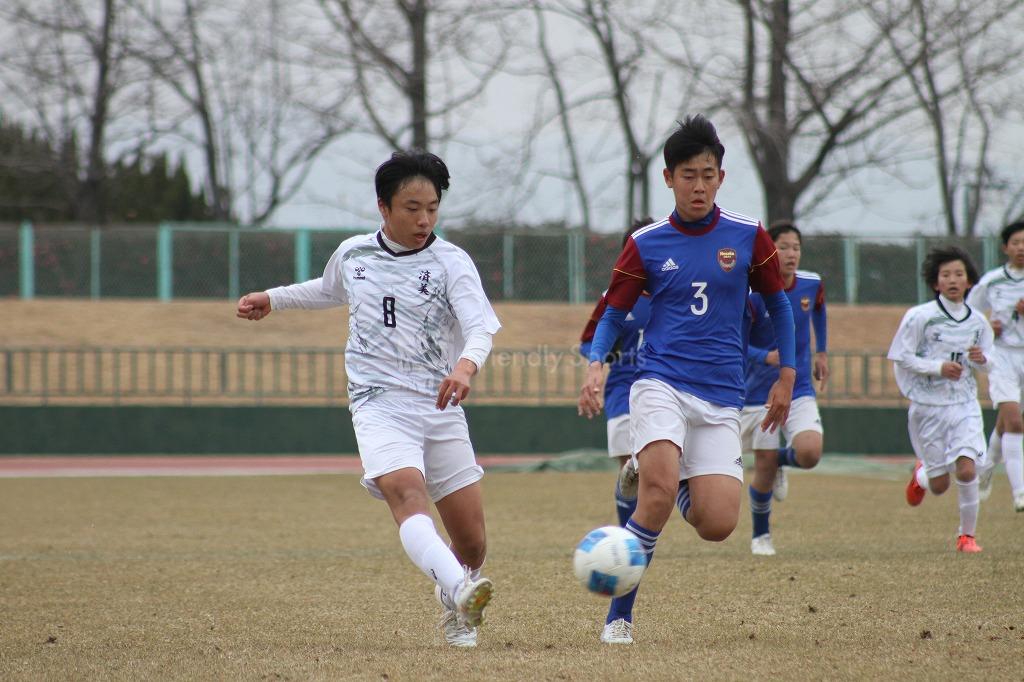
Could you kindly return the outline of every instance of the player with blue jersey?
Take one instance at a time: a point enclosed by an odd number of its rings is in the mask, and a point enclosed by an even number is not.
[[[633,458],[639,473],[637,508],[625,526],[642,542],[650,562],[659,535],[675,507],[704,540],[721,541],[728,537],[738,522],[743,475],[738,421],[745,394],[744,373],[747,294],[750,288],[763,294],[776,329],[783,369],[769,396],[770,407],[762,426],[771,431],[786,421],[795,377],[792,314],[782,284],[775,246],[759,222],[719,207],[714,201],[725,175],[721,166],[724,150],[714,127],[703,115],[688,117],[666,141],[664,178],[676,201],[673,214],[632,234],[616,262],[606,296],[607,306],[595,330],[587,373],[579,398],[579,410],[590,418],[600,413],[604,359],[620,334],[623,321],[645,291],[650,294],[650,314],[629,399]],[[610,644],[632,644],[634,591],[612,600],[600,640]]]
[[[637,352],[643,338],[643,331],[650,314],[649,297],[642,295],[624,320],[619,338],[615,342],[612,351],[606,359],[609,369],[604,386],[604,409],[607,421],[607,438],[608,456],[619,459],[620,475],[617,479],[615,490],[616,510],[620,526],[625,526],[636,507],[636,479],[631,466],[624,480],[622,470],[630,460],[632,453],[630,437],[629,394],[636,371]],[[585,357],[589,357],[594,333],[607,305],[606,297],[602,294],[581,336],[580,353]],[[623,247],[630,235],[640,228],[654,222],[650,217],[635,221],[623,237]]]
[[[802,235],[796,226],[787,221],[773,226],[768,232],[777,247],[782,278],[791,307],[795,325],[796,363],[796,378],[789,417],[780,430],[788,446],[780,448],[779,433],[767,433],[758,427],[763,420],[770,389],[779,376],[778,352],[774,347],[774,336],[763,298],[757,292],[750,295],[752,324],[747,357],[746,381],[747,393],[740,421],[744,450],[755,453],[755,472],[749,491],[753,524],[751,550],[754,555],[770,556],[776,554],[770,532],[771,501],[773,496],[780,501],[786,498],[788,489],[784,467],[813,468],[820,460],[823,448],[822,429],[813,380],[824,383],[828,377],[827,348],[827,322],[823,282],[817,273],[800,270]],[[811,330],[813,326],[816,352],[811,354]]]

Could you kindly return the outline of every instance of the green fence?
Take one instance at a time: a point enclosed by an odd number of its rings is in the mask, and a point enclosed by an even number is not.
[[[0,348],[0,404],[154,404],[177,405],[209,404],[270,405],[276,404],[345,405],[347,379],[341,349],[318,348],[267,350],[200,348],[25,348]],[[546,405],[574,403],[585,372],[584,359],[572,349],[558,350],[544,347],[533,349],[495,350],[473,385],[473,403]],[[902,405],[889,362],[878,353],[831,353],[830,358],[831,375],[827,390],[818,397],[823,404]]]
[[[318,277],[332,252],[343,239],[366,230],[340,229],[289,229],[164,223],[158,226],[119,226],[92,228],[76,225],[0,225],[0,296],[17,296],[27,299],[35,296],[177,298],[237,298],[241,293]],[[498,231],[492,229],[448,231],[444,236],[470,253],[480,272],[485,289],[492,300],[585,302],[595,300],[607,285],[612,264],[620,250],[621,236],[580,231]],[[831,302],[916,304],[930,296],[918,274],[922,258],[932,245],[954,241],[969,251],[980,268],[990,269],[1000,262],[999,237],[953,240],[936,237],[883,238],[809,234],[805,239],[802,266],[823,274]]]

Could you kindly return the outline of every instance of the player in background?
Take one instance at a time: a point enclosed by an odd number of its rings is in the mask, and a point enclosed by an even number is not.
[[[650,310],[649,296],[641,295],[624,320],[620,336],[615,340],[611,353],[605,359],[610,368],[604,384],[604,410],[607,421],[607,436],[608,456],[618,458],[620,470],[615,489],[616,510],[620,526],[625,526],[636,507],[636,494],[637,479],[634,468],[623,469],[631,459],[632,451],[630,436],[629,393],[636,370],[636,356],[643,337],[643,330],[648,321]],[[580,353],[585,357],[589,357],[592,340],[598,323],[607,305],[606,298],[603,294],[594,309],[581,337]],[[648,217],[635,221],[623,236],[623,247],[630,235],[640,228],[652,223],[653,219]]]
[[[442,630],[449,645],[475,647],[478,627],[492,592],[492,582],[479,574],[487,549],[480,482],[483,473],[476,461],[461,403],[469,395],[471,378],[484,363],[500,325],[483,290],[477,270],[466,252],[433,234],[443,190],[449,187],[449,172],[440,157],[424,152],[396,152],[376,170],[375,185],[382,226],[376,233],[345,239],[330,259],[321,278],[245,295],[238,301],[237,316],[259,321],[273,311],[292,308],[315,309],[349,305],[349,330],[345,354],[350,409],[364,474],[361,482],[373,497],[385,500],[398,527],[401,543],[411,561],[432,579],[443,610]],[[439,536],[428,509],[432,501],[451,540],[451,546]]]
[[[751,293],[752,328],[747,353],[745,405],[741,414],[741,429],[744,451],[753,450],[755,455],[754,475],[749,490],[753,527],[751,550],[754,555],[776,555],[770,531],[771,497],[781,502],[789,492],[784,466],[811,469],[820,461],[823,446],[822,427],[812,379],[819,381],[823,387],[828,377],[826,308],[823,283],[817,273],[800,270],[802,235],[795,225],[787,221],[772,226],[767,232],[777,248],[781,274],[795,323],[796,377],[789,417],[780,429],[787,445],[780,448],[779,433],[764,432],[760,426],[764,419],[770,389],[779,376],[779,353],[774,347],[774,336],[763,299],[759,293]],[[811,329],[813,325],[815,341],[815,354],[811,354]]]
[[[649,293],[651,312],[638,358],[637,374],[629,395],[632,449],[639,474],[637,507],[625,526],[643,543],[650,563],[658,536],[675,507],[705,540],[720,541],[728,537],[738,522],[743,476],[738,416],[743,405],[747,294],[750,288],[762,293],[774,321],[783,368],[768,400],[770,407],[762,426],[771,430],[786,422],[795,375],[792,313],[783,289],[775,247],[759,222],[719,207],[714,201],[725,176],[721,166],[724,150],[713,125],[702,114],[686,118],[664,144],[664,181],[674,195],[675,209],[671,215],[631,234],[615,265],[606,296],[607,306],[594,333],[587,372],[578,403],[581,413],[590,418],[600,413],[604,360],[621,332],[623,321],[645,291]],[[610,644],[632,644],[634,592],[612,600],[600,640]]]
[[[904,315],[887,356],[894,362],[896,380],[903,395],[909,400],[908,429],[917,461],[906,491],[907,502],[912,506],[919,506],[928,490],[937,495],[944,493],[950,485],[950,471],[956,476],[960,515],[960,524],[956,545],[958,552],[975,553],[982,551],[975,539],[979,500],[977,469],[985,451],[984,427],[973,370],[988,372],[988,358],[993,346],[993,332],[987,321],[965,302],[966,293],[977,279],[977,272],[970,258],[961,248],[949,246],[932,249],[922,265],[922,278],[937,293],[934,300],[912,308]]]
[[[1005,460],[1005,467],[1011,488],[1014,507],[1017,512],[1024,512],[1024,423],[1021,412],[1021,396],[1024,385],[1024,282],[1024,220],[1007,225],[1001,232],[1002,249],[1007,258],[1006,264],[984,274],[968,296],[968,303],[971,308],[985,314],[988,318],[995,336],[995,346],[991,357],[992,369],[989,375],[989,392],[992,403],[997,407],[997,422],[989,438],[985,466],[980,475],[981,500],[987,499],[991,492],[992,474],[999,461]]]

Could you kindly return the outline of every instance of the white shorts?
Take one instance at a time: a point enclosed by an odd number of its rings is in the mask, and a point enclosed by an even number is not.
[[[939,406],[911,403],[908,414],[908,429],[911,442],[917,457],[921,460],[929,478],[935,478],[948,472],[958,457],[967,457],[977,462],[983,457],[987,446],[984,431],[981,408],[977,400],[973,402]]]
[[[989,360],[993,363],[988,376],[990,398],[993,404],[997,406],[1001,403],[1008,402],[1021,402],[1022,386],[1024,386],[1024,350],[1013,350],[998,346],[994,346]]]
[[[630,423],[633,452],[638,453],[650,443],[661,440],[670,441],[680,448],[680,481],[701,475],[720,474],[732,476],[742,481],[743,477],[739,431],[740,409],[715,405],[693,395],[676,389],[657,379],[641,379],[634,383],[630,392]]]
[[[784,425],[773,433],[762,431],[760,426],[767,415],[767,409],[763,405],[745,406],[741,412],[741,439],[743,452],[750,452],[754,450],[772,450],[780,448],[780,433],[787,444],[791,443],[797,434],[807,431],[823,433],[819,410],[814,396],[804,396],[792,401],[789,415]]]
[[[425,396],[388,398],[386,394],[365,401],[356,408],[352,419],[364,475],[360,482],[375,498],[384,499],[374,480],[383,475],[403,468],[414,467],[423,474],[430,499],[434,502],[481,479],[484,471],[476,462],[464,413],[461,407],[447,407],[443,412],[436,409],[434,399]]]
[[[611,457],[629,456],[633,454],[630,435],[630,416],[628,413],[612,418],[607,421],[607,434],[608,456]]]

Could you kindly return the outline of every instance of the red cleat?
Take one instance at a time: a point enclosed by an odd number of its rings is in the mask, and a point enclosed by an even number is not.
[[[958,552],[969,553],[978,553],[982,551],[982,549],[976,542],[975,538],[970,535],[960,535],[957,540],[956,548]]]
[[[906,497],[907,503],[911,506],[916,506],[920,505],[927,491],[917,483],[917,471],[923,466],[919,459],[915,465],[910,481],[907,485],[906,490]]]

